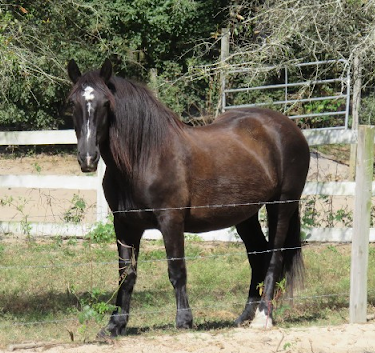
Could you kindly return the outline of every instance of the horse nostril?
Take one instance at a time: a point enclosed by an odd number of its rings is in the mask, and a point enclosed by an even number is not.
[[[82,153],[78,153],[77,155],[77,159],[80,165],[81,164],[84,162],[84,158],[85,159],[83,154]]]
[[[93,157],[94,164],[95,162],[96,164],[99,160],[100,156],[100,154],[96,151]]]

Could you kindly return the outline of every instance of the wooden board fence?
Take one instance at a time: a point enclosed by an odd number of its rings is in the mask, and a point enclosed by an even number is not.
[[[58,176],[50,175],[46,176],[38,175],[0,175],[0,187],[12,188],[25,187],[29,188],[70,189],[95,190],[97,194],[97,221],[104,221],[108,216],[108,209],[101,186],[105,168],[105,164],[101,161],[95,176]],[[75,130],[65,130],[62,131],[0,132],[0,145],[43,145],[76,144]],[[357,143],[357,131],[343,130],[304,130],[303,132],[310,146],[341,143],[346,144]],[[304,195],[355,196],[355,182],[307,182],[304,191]],[[30,229],[31,235],[40,235],[83,236],[93,225],[87,225],[34,223],[30,223]],[[313,228],[308,230],[308,241],[352,241],[353,228]],[[227,229],[200,234],[201,239],[208,240],[234,241],[239,240],[235,232]],[[0,230],[4,233],[16,233],[22,228],[20,223],[4,222],[0,220]],[[160,233],[156,230],[146,231],[145,237],[150,239],[161,238]],[[375,229],[370,230],[370,241],[375,241]],[[375,195],[375,183],[372,183],[372,195]]]

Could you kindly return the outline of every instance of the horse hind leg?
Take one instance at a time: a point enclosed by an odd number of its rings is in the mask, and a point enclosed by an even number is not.
[[[245,322],[253,320],[254,317],[261,298],[259,286],[264,280],[267,265],[268,255],[266,251],[268,248],[268,243],[262,231],[258,218],[258,212],[255,215],[236,226],[238,234],[239,234],[245,245],[251,269],[251,277],[248,298],[242,314],[235,320],[235,324],[239,326]]]
[[[298,203],[289,203],[285,204],[267,205],[269,229],[269,238],[270,246],[273,250],[264,280],[264,289],[262,297],[254,319],[252,323],[252,327],[267,328],[272,327],[273,321],[272,315],[274,295],[277,281],[280,281],[285,277],[287,281],[286,285],[292,290],[294,280],[303,273],[303,263],[301,253],[300,223]]]

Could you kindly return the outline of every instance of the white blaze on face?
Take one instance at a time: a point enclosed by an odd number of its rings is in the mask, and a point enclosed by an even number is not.
[[[89,115],[91,114],[93,110],[92,106],[92,102],[95,97],[94,92],[95,92],[93,88],[91,86],[86,86],[82,95],[85,99],[88,113]]]
[[[90,86],[86,86],[82,94],[86,102],[87,112],[88,112],[87,129],[87,139],[88,141],[91,135],[90,121],[90,117],[94,110],[92,106],[92,102],[95,97],[94,92],[96,91]]]

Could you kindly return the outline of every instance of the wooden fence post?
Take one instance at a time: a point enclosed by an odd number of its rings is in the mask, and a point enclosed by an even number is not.
[[[352,117],[352,125],[351,129],[355,131],[358,129],[359,121],[359,114],[361,98],[362,78],[362,70],[361,61],[358,54],[354,56],[353,65],[353,82],[354,80],[353,89]],[[351,144],[350,154],[349,169],[349,180],[352,181],[355,179],[356,166],[357,150],[357,144]]]
[[[221,33],[222,37],[221,38],[221,46],[220,69],[220,98],[218,106],[217,105],[216,115],[216,117],[219,113],[224,111],[225,103],[225,94],[224,92],[226,84],[225,76],[225,68],[224,70],[225,62],[226,59],[229,55],[229,48],[230,30],[227,28],[222,28]]]
[[[370,221],[372,187],[373,169],[374,155],[373,157],[374,135],[375,127],[371,126],[359,126],[358,133],[358,140],[356,166],[356,177],[355,198],[351,262],[350,293],[350,323],[366,323],[367,297],[367,282],[368,252]]]

